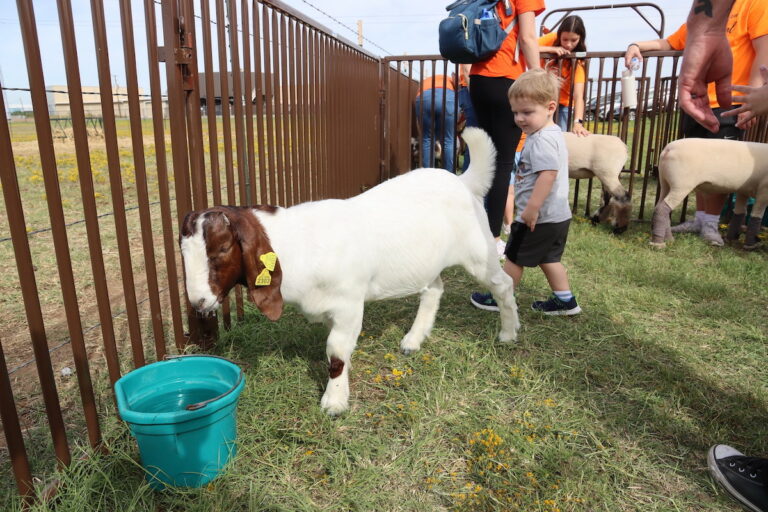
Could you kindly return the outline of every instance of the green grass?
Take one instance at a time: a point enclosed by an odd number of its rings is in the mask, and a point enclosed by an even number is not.
[[[327,418],[318,407],[326,378],[324,327],[310,324],[291,308],[278,323],[271,323],[249,308],[245,321],[223,334],[215,352],[251,364],[238,410],[239,452],[225,473],[205,488],[154,492],[144,483],[135,442],[117,416],[108,394],[100,399],[108,456],[77,447],[73,464],[59,475],[62,481],[56,504],[40,505],[33,510],[79,511],[187,510],[191,511],[440,510],[475,511],[707,511],[740,510],[708,479],[705,452],[712,443],[727,442],[751,454],[768,455],[768,335],[765,328],[768,281],[766,249],[750,254],[733,247],[711,248],[693,236],[681,236],[663,252],[648,249],[648,223],[636,223],[620,238],[580,220],[573,223],[564,261],[584,314],[573,318],[546,318],[533,314],[528,305],[549,293],[539,270],[527,270],[517,294],[523,328],[516,344],[500,344],[494,339],[499,327],[497,315],[472,308],[467,297],[476,286],[462,269],[450,269],[444,273],[446,289],[434,331],[419,353],[406,358],[396,350],[416,312],[417,298],[374,303],[367,306],[363,331],[353,357],[351,411],[339,418]],[[5,474],[3,509],[19,508],[11,476]],[[44,431],[36,453],[52,452]]]

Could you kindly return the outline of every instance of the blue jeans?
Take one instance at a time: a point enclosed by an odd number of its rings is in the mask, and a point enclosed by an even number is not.
[[[568,124],[571,114],[571,108],[566,106],[558,105],[558,115],[557,124],[563,132],[568,131]]]
[[[472,103],[468,87],[461,87],[458,94],[459,100],[459,105],[464,114],[466,122],[465,127],[477,127],[478,125],[477,118]],[[466,171],[468,169],[470,162],[470,154],[468,148],[467,148],[464,154],[464,159],[462,167],[462,171]]]
[[[442,167],[450,172],[454,172],[454,155],[456,118],[455,114],[456,108],[456,97],[454,91],[441,88],[426,90],[416,98],[415,103],[416,116],[420,115],[423,142],[421,149],[421,167],[434,167],[434,162],[430,158],[435,140],[439,140],[444,131],[444,138],[441,142],[442,150]],[[443,100],[445,96],[445,109],[443,112]],[[434,111],[432,111],[434,98]],[[433,126],[434,120],[434,133],[432,132]]]

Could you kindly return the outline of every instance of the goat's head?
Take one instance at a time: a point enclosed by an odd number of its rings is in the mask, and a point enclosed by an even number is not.
[[[192,307],[202,314],[211,313],[221,304],[228,293],[237,283],[247,287],[250,298],[270,320],[277,320],[282,314],[283,302],[280,290],[282,272],[279,260],[270,262],[270,253],[274,254],[265,230],[250,208],[222,207],[188,213],[183,222],[180,234],[180,244],[186,279],[187,294]],[[262,209],[274,211],[271,207],[261,207]]]

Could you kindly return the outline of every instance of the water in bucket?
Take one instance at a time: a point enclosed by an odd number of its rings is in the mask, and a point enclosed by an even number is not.
[[[245,382],[241,368],[226,359],[214,356],[191,355],[174,358],[145,366],[127,374],[117,381],[115,388],[120,416],[127,422],[138,443],[142,462],[151,486],[160,489],[167,485],[195,487],[202,486],[217,476],[236,451],[236,404]]]

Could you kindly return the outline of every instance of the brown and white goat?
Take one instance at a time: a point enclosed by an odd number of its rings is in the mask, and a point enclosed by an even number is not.
[[[271,321],[280,318],[284,302],[295,304],[310,321],[323,321],[331,328],[326,343],[330,378],[320,404],[329,414],[338,414],[348,409],[350,359],[361,329],[365,302],[421,294],[420,302],[413,325],[401,341],[400,348],[405,354],[418,350],[432,328],[444,287],[439,274],[447,267],[460,265],[492,292],[501,310],[500,341],[515,340],[519,325],[512,280],[501,269],[482,200],[492,181],[495,165],[495,150],[490,138],[480,128],[466,129],[464,136],[473,155],[470,169],[459,177],[439,169],[417,169],[387,181],[355,197],[345,200],[328,200],[305,203],[288,208],[260,207],[217,207],[187,214],[183,224],[180,241],[186,276],[186,287],[190,303],[201,313],[213,312],[237,283],[246,286],[253,302]]]
[[[736,193],[736,205],[725,238],[732,241],[739,237],[746,212],[746,202],[753,195],[756,200],[746,234],[744,249],[749,250],[756,248],[762,218],[768,202],[768,144],[730,140],[687,138],[671,142],[663,149],[659,162],[660,198],[655,208],[652,220],[652,234],[651,245],[658,248],[665,248],[666,242],[672,240],[670,213],[694,190],[715,193]]]

